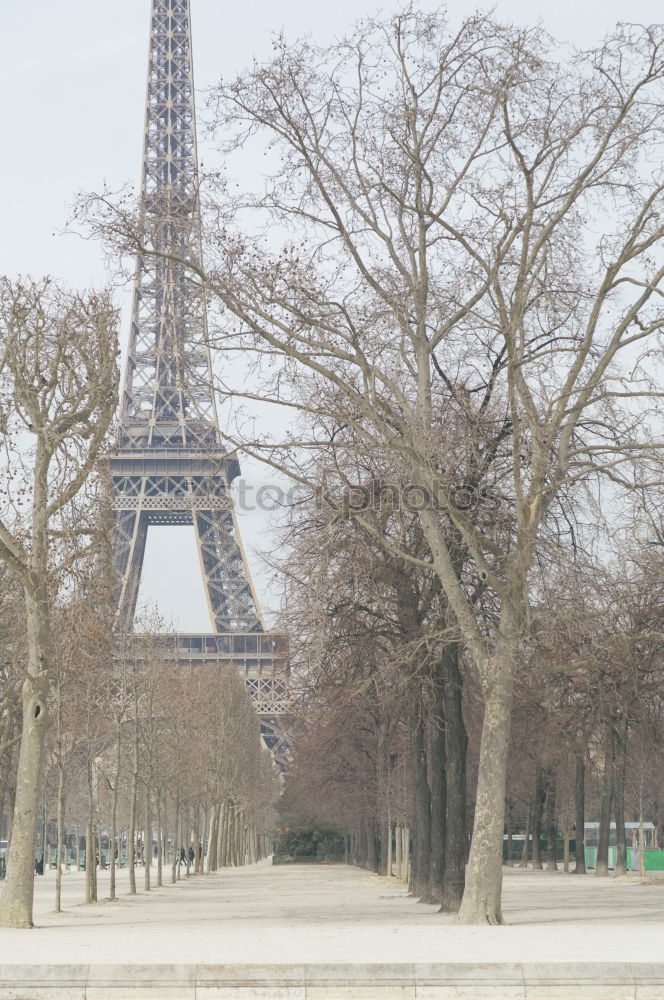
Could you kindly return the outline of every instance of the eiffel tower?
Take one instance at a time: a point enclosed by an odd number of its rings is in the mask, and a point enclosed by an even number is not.
[[[185,266],[173,264],[172,258],[187,261],[201,258],[201,226],[190,10],[189,0],[152,0],[151,24],[141,198],[141,228],[153,251],[137,258],[127,364],[120,415],[118,451],[110,458],[116,525],[115,559],[119,582],[118,627],[126,634],[134,622],[148,529],[154,525],[193,525],[213,632],[206,634],[168,636],[173,654],[180,663],[232,663],[243,674],[262,722],[264,739],[278,757],[280,738],[276,718],[287,709],[288,651],[286,636],[267,633],[240,538],[229,487],[240,471],[239,463],[224,447],[215,406],[205,298]]]

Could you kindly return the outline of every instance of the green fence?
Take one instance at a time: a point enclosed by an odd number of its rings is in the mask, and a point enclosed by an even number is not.
[[[645,871],[664,871],[664,850],[650,848],[645,849]],[[586,848],[585,853],[586,867],[591,868],[596,868],[597,848]],[[615,869],[617,849],[615,846],[608,849],[608,868]],[[633,852],[631,848],[627,848],[627,869],[632,871],[633,863]],[[638,870],[638,851],[635,851],[634,866]]]

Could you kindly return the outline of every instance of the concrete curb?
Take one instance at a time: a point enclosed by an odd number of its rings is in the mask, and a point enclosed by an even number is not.
[[[335,964],[233,965],[0,965],[0,1000],[588,1000],[664,1000],[664,963],[543,963]]]

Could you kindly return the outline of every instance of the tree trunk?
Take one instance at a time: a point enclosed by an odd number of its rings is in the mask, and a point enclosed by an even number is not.
[[[546,798],[547,788],[544,773],[538,764],[536,776],[536,785],[532,819],[533,831],[532,866],[533,870],[542,870],[543,867],[541,857],[541,834],[544,805]]]
[[[4,779],[4,769],[7,763],[0,758],[0,840],[4,839],[3,835],[4,831],[5,807],[5,797],[7,793],[7,785]]]
[[[177,870],[176,874],[177,880],[181,880],[181,849],[183,845],[183,824],[182,807],[179,801],[176,814],[176,840]]]
[[[217,853],[217,868],[230,867],[230,850],[231,836],[232,814],[232,805],[227,801],[220,805],[218,833],[217,838],[218,842]]]
[[[208,874],[216,869],[217,846],[218,816],[218,809],[217,805],[213,803],[210,812],[208,832],[207,855],[207,864],[206,866]]]
[[[232,854],[233,828],[235,817],[235,808],[234,804],[230,802],[226,802],[224,809],[224,819],[222,833],[223,838],[220,864],[224,867],[230,867],[232,864]]]
[[[549,780],[547,785],[546,800],[547,853],[547,862],[546,869],[550,871],[557,871],[556,851],[557,835],[555,810],[556,800],[556,782],[554,774],[550,774]]]
[[[403,869],[402,879],[409,885],[410,879],[411,851],[411,836],[410,827],[404,827],[402,835]]]
[[[176,883],[177,875],[177,869],[179,865],[178,823],[179,809],[179,801],[175,802],[174,815],[172,831],[172,842],[171,875],[171,883]]]
[[[90,904],[93,898],[92,877],[92,870],[93,866],[91,862],[91,857],[93,849],[92,844],[92,825],[89,820],[86,824],[85,841],[86,862],[85,869],[85,903]]]
[[[88,807],[88,821],[86,829],[86,903],[97,901],[96,884],[96,859],[95,822],[93,767],[93,759],[89,757],[87,763]]]
[[[427,758],[425,742],[425,729],[420,702],[420,683],[412,684],[410,704],[410,733],[413,770],[413,817],[414,821],[413,840],[413,855],[410,879],[410,891],[414,896],[421,897],[425,895],[428,889],[431,860],[431,793],[427,778]]]
[[[57,818],[57,845],[56,870],[55,911],[61,912],[62,868],[62,854],[65,837],[64,838],[65,789],[65,779],[64,768],[61,761],[58,768]]]
[[[522,850],[519,865],[520,868],[527,868],[528,864],[530,837],[532,806],[529,806],[527,817],[524,840],[524,844]]]
[[[136,831],[138,784],[138,771],[133,769],[130,790],[130,799],[129,822],[127,834],[127,857],[129,880],[129,894],[136,894],[136,877],[135,872],[136,852],[135,845]]]
[[[378,860],[377,859],[375,830],[373,817],[367,817],[366,821],[367,851],[367,868],[371,871],[377,871]]]
[[[429,883],[425,898],[427,902],[442,904],[445,874],[447,795],[445,740],[445,727],[442,688],[436,694],[430,738],[431,782],[431,845]]]
[[[194,874],[198,875],[201,871],[200,831],[200,808],[196,806],[195,811],[194,834]]]
[[[513,691],[511,667],[494,661],[492,683],[485,691],[485,708],[481,740],[473,833],[465,889],[458,917],[460,924],[499,924],[503,922],[501,903],[502,881],[502,846],[503,838],[506,776]]]
[[[396,875],[397,879],[401,879],[403,871],[402,837],[402,828],[400,824],[397,824],[395,830],[395,847]]]
[[[22,695],[22,726],[16,782],[11,841],[8,852],[6,877],[0,901],[0,927],[32,928],[35,863],[35,846],[38,823],[44,743],[47,726],[47,702],[48,686],[46,670],[49,662],[49,627],[46,596],[36,602],[31,595],[26,594],[28,645],[28,676],[23,684]]]
[[[185,850],[186,878],[189,878],[191,874],[190,850],[191,842],[191,827],[189,810],[187,808],[185,818],[185,835],[184,839],[186,840]]]
[[[120,726],[118,726],[116,745],[115,775],[114,782],[112,789],[111,812],[110,851],[110,889],[109,894],[112,901],[116,899],[116,850],[117,848],[118,862],[120,860],[121,846],[118,836],[117,827],[117,810],[119,790],[121,759],[121,745]]]
[[[615,875],[627,874],[627,860],[624,799],[625,781],[627,730],[627,720],[621,719],[617,723],[614,735],[614,744],[615,748],[614,757],[615,762],[614,771],[614,812],[616,827],[616,856]]]
[[[467,735],[463,718],[462,703],[462,678],[459,666],[459,648],[457,644],[450,644],[445,647],[443,657],[443,684],[445,731],[446,782],[447,805],[445,867],[441,912],[457,912],[461,904],[465,885],[467,850]]]
[[[575,790],[575,832],[576,836],[575,849],[575,865],[574,874],[586,874],[585,855],[585,752],[582,750],[577,752],[576,757]]]
[[[150,796],[149,774],[146,778],[144,808],[144,846],[143,850],[144,860],[144,887],[145,891],[149,892],[151,888],[152,835],[152,826]]]
[[[156,818],[157,858],[157,883],[158,887],[163,887],[163,855],[164,839],[162,825],[162,806],[161,793],[158,789],[156,797]]]
[[[607,724],[604,740],[604,771],[602,781],[600,805],[600,822],[595,875],[604,876],[608,875],[608,854],[613,792],[613,761],[614,747],[613,728],[611,724]]]

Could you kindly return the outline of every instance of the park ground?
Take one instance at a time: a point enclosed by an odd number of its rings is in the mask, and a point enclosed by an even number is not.
[[[505,869],[504,906],[507,927],[464,927],[455,925],[452,918],[410,898],[403,883],[343,865],[274,866],[268,860],[254,866],[189,878],[133,897],[127,896],[127,871],[118,872],[119,900],[108,902],[108,872],[99,874],[99,903],[83,905],[84,873],[68,872],[63,877],[63,913],[53,913],[54,872],[36,879],[35,930],[0,930],[0,964],[182,963],[187,964],[335,962],[390,963],[565,962],[661,962],[664,958],[664,878],[642,883],[637,877],[607,878]]]

